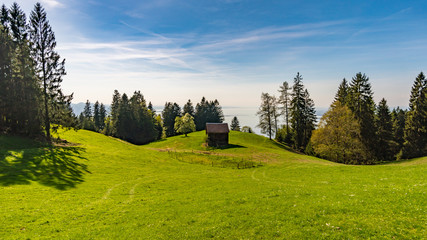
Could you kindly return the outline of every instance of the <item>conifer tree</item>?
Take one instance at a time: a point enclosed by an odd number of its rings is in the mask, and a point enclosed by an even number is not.
[[[314,104],[309,95],[307,90],[305,90],[302,81],[302,77],[298,72],[297,75],[294,79],[294,84],[292,88],[292,97],[290,105],[291,126],[293,131],[292,135],[293,143],[295,148],[303,151],[309,142],[311,135],[315,125],[316,117],[315,113]]]
[[[176,103],[167,102],[162,112],[163,121],[163,125],[166,137],[168,137],[176,135],[176,131],[174,127],[175,125],[175,121],[176,117],[180,117],[181,115],[181,110],[178,104]]]
[[[105,128],[105,123],[107,115],[107,113],[104,105],[103,104],[103,103],[100,104],[99,117],[99,129],[102,130]]]
[[[189,99],[185,105],[184,104],[183,111],[184,116],[187,112],[188,113],[194,118],[195,114],[195,110],[192,103],[190,99]]]
[[[383,98],[378,105],[377,110],[376,125],[377,131],[378,145],[376,146],[377,152],[377,156],[379,160],[386,161],[393,160],[394,152],[397,147],[397,143],[393,142],[393,127],[391,115],[386,100]]]
[[[412,158],[427,155],[427,81],[422,71],[416,78],[412,88],[410,97],[409,108],[406,117],[405,126],[404,137],[403,158]]]
[[[56,43],[55,36],[47,19],[46,13],[40,3],[36,3],[30,17],[30,39],[32,43],[32,55],[36,63],[36,74],[42,83],[43,99],[43,118],[45,131],[47,140],[51,142],[50,128],[51,130],[51,123],[61,124],[60,121],[64,119],[65,115],[72,116],[72,112],[69,112],[69,105],[72,99],[72,95],[67,96],[63,94],[60,85],[62,81],[62,77],[66,74],[65,69],[65,60],[60,60],[59,54],[55,51]]]
[[[230,130],[236,131],[240,131],[240,124],[238,118],[235,116],[234,116],[231,122],[230,128],[232,129]]]
[[[4,132],[8,130],[9,121],[11,113],[10,109],[11,109],[13,103],[13,99],[11,95],[12,79],[12,71],[13,67],[12,65],[13,53],[14,45],[11,38],[8,33],[4,30],[3,26],[0,26],[0,80],[0,132]]]
[[[97,100],[94,105],[93,114],[93,119],[96,132],[97,130],[98,132],[100,128],[101,130],[100,121],[100,108],[99,103]]]
[[[348,98],[349,92],[349,88],[347,80],[344,78],[339,86],[339,87],[334,99],[334,102],[339,101],[341,104],[346,105],[347,105]]]
[[[402,149],[404,141],[405,118],[405,111],[398,107],[394,109],[393,110],[391,114],[392,118],[393,130],[393,140],[398,144],[397,149],[393,152],[398,152]]]
[[[117,138],[117,123],[119,114],[119,110],[121,99],[122,97],[118,91],[119,90],[114,90],[112,102],[111,107],[111,111],[110,116],[111,114],[111,118],[110,123],[111,121],[111,127],[109,135],[116,136]]]
[[[0,23],[3,27],[2,31],[7,32],[9,31],[9,11],[5,5],[3,3],[0,12]]]
[[[357,73],[355,77],[353,77],[351,82],[349,86],[348,101],[348,105],[351,110],[354,114],[355,118],[359,121],[361,129],[361,140],[366,149],[368,153],[367,157],[364,163],[366,164],[371,163],[375,161],[376,155],[377,137],[376,135],[377,131],[375,125],[375,104],[373,100],[373,93],[371,90],[371,86],[369,82],[369,78],[365,74]]]
[[[289,85],[287,81],[285,81],[279,89],[280,95],[278,103],[281,105],[280,110],[281,110],[281,114],[284,118],[286,131],[286,136],[290,136],[289,119],[289,112],[291,97],[291,92],[290,92],[292,89]]]

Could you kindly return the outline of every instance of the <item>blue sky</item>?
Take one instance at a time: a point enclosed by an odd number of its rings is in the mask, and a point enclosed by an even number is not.
[[[340,82],[344,77],[350,79],[358,72],[366,73],[370,78],[376,102],[385,97],[390,106],[407,106],[411,86],[417,74],[427,68],[427,26],[427,1],[286,1],[192,0],[188,1],[160,0],[137,1],[57,0],[45,0],[40,2],[45,6],[58,41],[57,50],[66,60],[67,75],[63,83],[64,92],[74,93],[76,103],[87,100],[109,103],[114,89],[131,94],[135,90],[141,90],[145,97],[156,105],[162,105],[167,101],[177,102],[182,106],[189,98],[198,103],[203,95],[210,99],[217,98],[223,106],[255,107],[259,105],[261,93],[266,92],[277,95],[277,89],[283,81],[291,82],[298,71],[303,75],[305,85],[318,107],[328,107]],[[36,1],[17,1],[28,15]],[[2,1],[9,7],[13,1]]]

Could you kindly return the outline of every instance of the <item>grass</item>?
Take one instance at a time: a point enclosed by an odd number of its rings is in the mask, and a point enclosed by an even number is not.
[[[186,137],[179,136],[142,146],[136,146],[92,132],[81,130],[61,133],[61,137],[79,145],[54,147],[50,148],[24,139],[12,137],[0,137],[0,239],[208,239],[344,239],[421,239],[426,237],[427,212],[426,183],[427,157],[391,164],[371,166],[347,166],[287,151],[285,147],[253,134],[231,132],[230,139],[231,147],[223,149],[207,149],[203,146],[204,132],[193,133]],[[199,158],[217,161],[223,159],[249,159],[262,165],[255,168],[213,167],[203,161],[195,163],[185,160]],[[174,157],[171,152],[179,153],[182,159]]]

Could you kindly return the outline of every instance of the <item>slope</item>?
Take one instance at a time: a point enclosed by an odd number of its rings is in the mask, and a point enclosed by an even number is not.
[[[290,152],[260,136],[242,133],[232,133],[230,139],[233,144],[231,148],[213,150],[202,147],[204,132],[191,133],[188,138],[178,136],[144,146],[136,146],[92,132],[80,130],[61,133],[61,137],[75,144],[51,148],[20,138],[0,137],[0,237],[7,239],[36,238],[85,239],[90,238],[127,239],[131,238],[156,239],[240,239],[285,238],[289,239],[312,238],[421,238],[426,235],[426,189],[425,178],[427,157],[401,163],[375,166],[345,166]],[[180,151],[192,151],[213,152],[207,156],[214,158],[218,155],[229,155],[241,157],[246,155],[263,160],[262,167],[244,169],[212,167],[208,165],[187,163],[174,158],[165,149]]]

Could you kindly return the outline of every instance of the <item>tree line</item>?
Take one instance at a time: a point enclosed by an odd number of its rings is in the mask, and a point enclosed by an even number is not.
[[[70,106],[73,96],[64,94],[61,88],[62,81],[65,74],[65,59],[61,59],[59,54],[55,50],[56,44],[55,35],[48,21],[46,12],[40,3],[35,4],[28,21],[25,14],[17,3],[13,3],[9,9],[3,4],[0,11],[0,127],[0,133],[7,134],[17,134],[46,139],[51,142],[51,130],[56,130],[59,125],[72,127],[77,123]]]
[[[151,102],[147,102],[140,91],[135,91],[131,99],[125,93],[121,94],[116,90],[114,90],[110,113],[108,114],[103,104],[96,101],[92,109],[91,104],[88,99],[85,105],[84,111],[79,115],[79,123],[81,128],[99,132],[109,136],[113,136],[137,144],[145,144],[165,137],[169,137],[181,134],[187,135],[189,132],[204,130],[207,122],[212,123],[222,123],[224,119],[222,108],[217,100],[207,101],[204,96],[195,108],[189,99],[182,109],[177,103],[166,102],[161,113],[157,114]]]
[[[416,78],[411,91],[408,110],[403,110],[398,107],[391,110],[384,98],[376,105],[374,101],[369,79],[365,74],[357,73],[349,83],[345,78],[340,84],[333,102],[327,112],[323,115],[317,128],[315,129],[316,118],[314,107],[314,102],[310,99],[307,89],[305,91],[301,81],[303,77],[298,73],[294,80],[294,84],[291,88],[286,81],[279,89],[280,95],[279,99],[266,93],[262,93],[262,103],[258,114],[260,118],[259,126],[263,133],[267,133],[270,137],[276,132],[276,140],[290,145],[298,150],[333,161],[350,164],[372,164],[378,162],[418,157],[427,155],[427,81],[422,71]],[[278,116],[282,116],[285,123],[281,128],[277,126]]]

